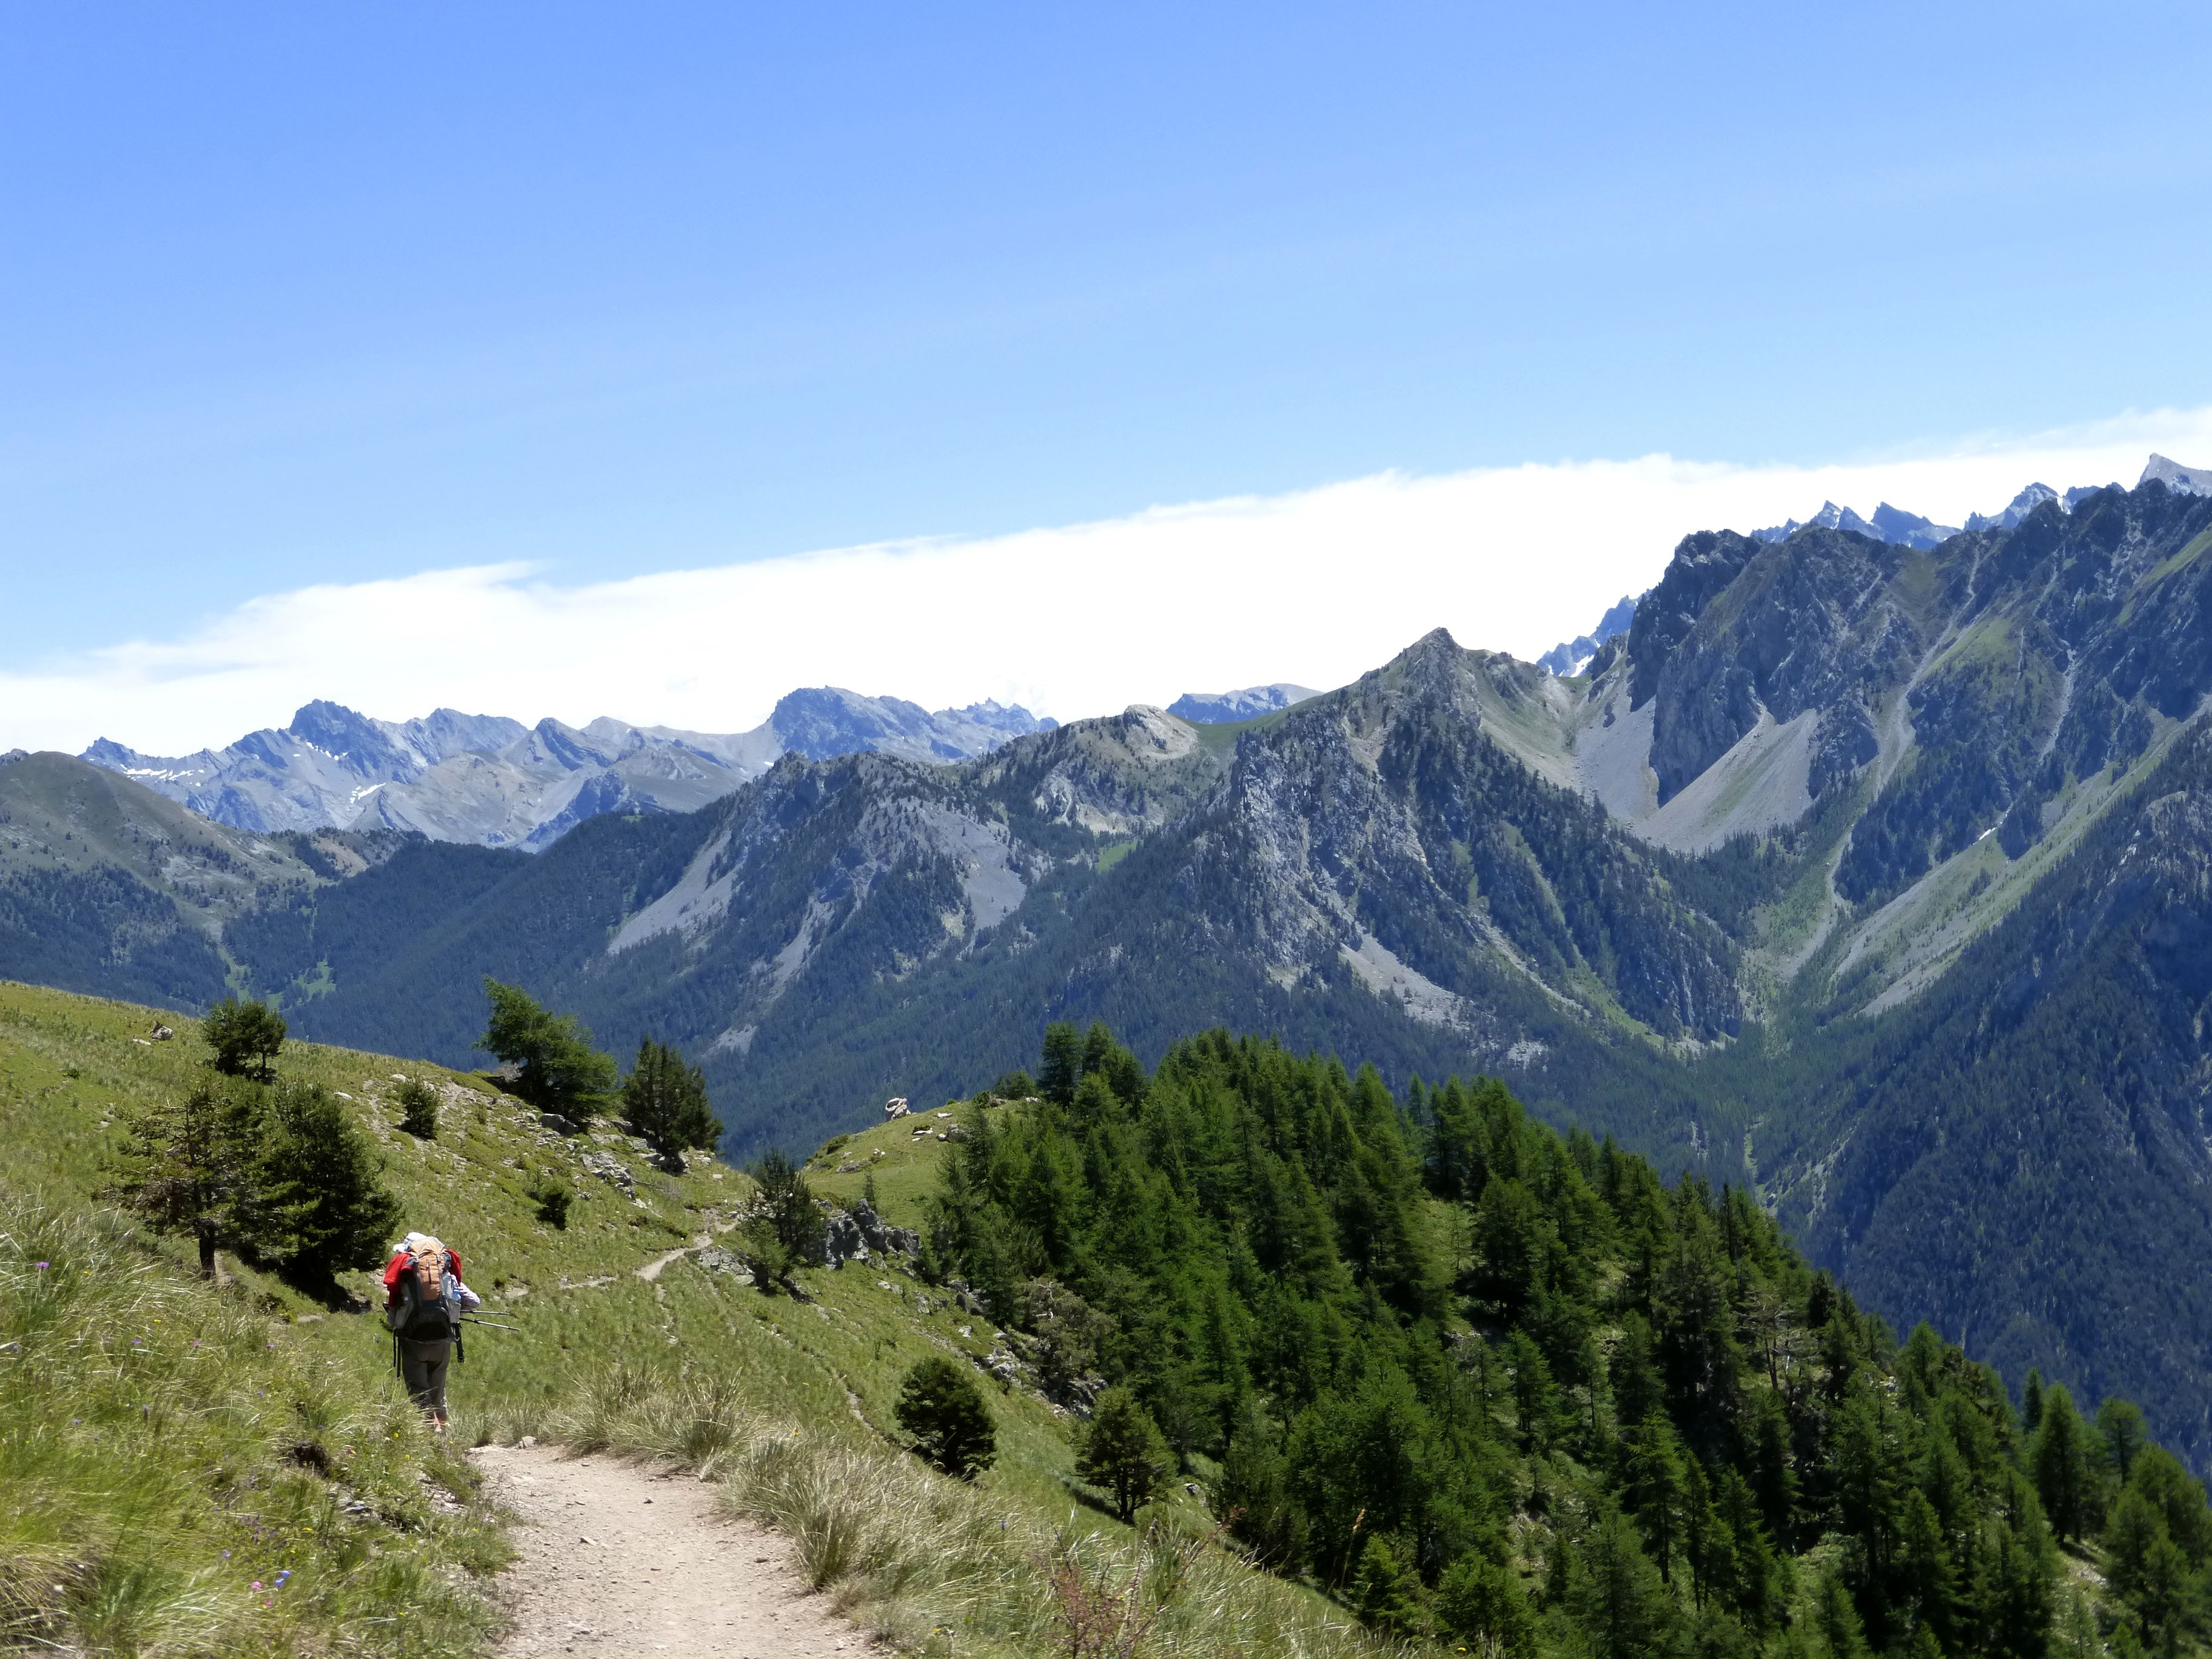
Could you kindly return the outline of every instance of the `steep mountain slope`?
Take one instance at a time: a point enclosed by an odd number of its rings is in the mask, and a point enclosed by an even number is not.
[[[1794,1138],[1775,1135],[1773,1172],[1782,1213],[1821,1259],[1846,1272],[1880,1307],[1913,1310],[1993,1363],[2017,1372],[2036,1364],[2091,1396],[2129,1390],[2200,1466],[2212,1459],[2212,1292],[2191,1266],[2212,1252],[2212,731],[2195,726],[2087,836],[2080,849],[1920,997],[1844,1039],[1812,1042],[1801,1061],[1832,1073],[1808,1089]]]
[[[393,850],[393,838],[326,836],[316,841],[258,836],[210,822],[120,776],[64,756],[15,751],[0,757],[0,975],[82,991],[133,995],[202,1007],[223,994],[229,967],[222,945],[222,927],[283,895],[365,867]]]
[[[281,993],[301,1030],[342,1041],[389,1043],[463,1060],[481,1028],[480,975],[519,979],[624,1045],[646,1030],[702,1054],[738,1146],[828,1131],[887,1091],[927,1096],[953,1085],[952,1064],[1018,1063],[1051,1018],[1106,1016],[1152,1054],[1200,1019],[1281,1031],[1328,1047],[1359,1036],[1402,1073],[1516,1066],[1543,1097],[1587,1066],[1656,1066],[1668,1044],[1724,1039],[1741,1018],[1726,938],[1674,896],[1654,859],[1575,790],[1533,774],[1515,759],[1571,700],[1541,671],[1459,647],[1440,632],[1355,685],[1241,727],[1195,727],[1151,708],[1017,740],[987,759],[947,769],[866,755],[815,763],[787,756],[766,777],[701,815],[595,819],[532,861],[417,845],[357,880],[292,890],[225,935],[257,988]]]
[[[887,752],[924,762],[956,761],[986,753],[1007,739],[1055,724],[990,702],[932,714],[912,703],[827,688],[788,693],[762,726],[735,735],[714,735],[598,719],[580,730],[548,719],[528,729],[511,720],[442,710],[405,723],[374,720],[325,701],[306,705],[286,729],[256,732],[222,750],[172,758],[147,756],[102,738],[82,758],[124,775],[216,822],[260,833],[337,828],[413,831],[434,840],[541,850],[586,818],[618,811],[692,811],[759,774],[787,750],[819,759],[851,752]]]

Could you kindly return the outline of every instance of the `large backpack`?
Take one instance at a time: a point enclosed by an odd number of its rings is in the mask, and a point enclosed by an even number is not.
[[[437,1241],[428,1241],[410,1252],[398,1278],[397,1294],[386,1312],[388,1326],[395,1334],[412,1341],[447,1341],[459,1337],[459,1310],[449,1288],[451,1281],[447,1254]]]

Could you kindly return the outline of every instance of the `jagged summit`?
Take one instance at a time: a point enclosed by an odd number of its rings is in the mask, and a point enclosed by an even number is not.
[[[1589,633],[1556,645],[1536,659],[1538,665],[1560,678],[1578,675],[1587,669],[1602,645],[1627,632],[1632,625],[1639,599],[1625,595],[1607,611]]]
[[[1771,544],[1781,543],[1802,529],[1814,527],[1843,531],[1888,544],[1931,548],[1959,532],[1956,527],[1939,525],[1923,516],[1899,508],[1885,501],[1878,506],[1871,520],[1832,501],[1824,501],[1821,508],[1805,522],[1791,519],[1780,525],[1748,532],[1753,539]]]
[[[441,708],[419,720],[381,721],[326,699],[304,704],[286,728],[256,731],[224,747],[175,757],[147,755],[102,737],[80,758],[129,776],[214,821],[254,832],[392,828],[437,840],[539,850],[584,819],[613,811],[693,811],[761,774],[787,750],[819,759],[854,752],[886,752],[929,763],[968,759],[1055,722],[991,701],[933,713],[896,698],[871,698],[827,687],[790,693],[760,728],[729,735],[640,726],[603,715],[580,729],[549,717],[529,727],[512,719]]]
[[[2157,453],[2152,453],[2139,480],[2139,484],[2159,481],[2172,490],[2199,495],[2212,495],[2212,469],[2186,467]]]
[[[2063,510],[2066,504],[2057,491],[2046,484],[2039,482],[2031,483],[2022,489],[2001,514],[1995,515],[1969,514],[1965,528],[1971,532],[1994,529],[2008,530],[2014,527],[2045,501],[2060,502]]]

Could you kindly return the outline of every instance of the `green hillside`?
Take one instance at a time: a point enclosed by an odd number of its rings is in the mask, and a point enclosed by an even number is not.
[[[382,1323],[225,1258],[222,1288],[197,1279],[186,1249],[89,1206],[130,1115],[204,1077],[207,1052],[181,1016],[0,983],[0,1650],[209,1654],[482,1652],[497,1624],[483,1587],[506,1552],[466,1462],[424,1433],[393,1377]],[[407,1225],[436,1232],[462,1251],[471,1280],[519,1331],[474,1330],[453,1385],[457,1442],[537,1436],[692,1464],[720,1482],[727,1502],[791,1531],[816,1582],[904,1651],[972,1654],[1048,1652],[1054,1622],[1048,1568],[1063,1553],[1121,1583],[1139,1555],[1136,1541],[1073,1478],[1067,1418],[1030,1389],[986,1388],[1000,1460],[970,1487],[935,1474],[896,1446],[896,1395],[907,1366],[931,1352],[987,1356],[993,1328],[900,1267],[802,1270],[805,1299],[765,1293],[679,1250],[720,1235],[750,1191],[744,1176],[717,1163],[666,1176],[615,1131],[563,1140],[478,1077],[343,1049],[289,1045],[278,1071],[335,1090],[376,1146]],[[1368,1645],[1339,1609],[1214,1550],[1200,1560],[1160,1630],[1182,1652],[1354,1653]],[[446,1100],[435,1141],[401,1134],[393,1096],[401,1076],[432,1083]],[[539,1222],[531,1188],[554,1176],[577,1193],[564,1231]],[[1202,1504],[1176,1486],[1161,1515],[1179,1533],[1210,1528]],[[620,1164],[635,1192],[585,1168],[585,1156]],[[895,1216],[915,1198],[911,1182],[885,1200]],[[181,1036],[153,1042],[157,1017]]]
[[[817,1586],[901,1652],[1082,1655],[1082,1622],[1162,1601],[1146,1653],[1350,1655],[1394,1642],[1518,1658],[2028,1659],[2197,1650],[2212,1607],[2212,1506],[2126,1401],[2081,1406],[2030,1376],[2018,1411],[2005,1381],[1921,1326],[1903,1342],[1798,1253],[1750,1197],[1539,1123],[1494,1079],[1390,1093],[1376,1073],[1217,1030],[1177,1042],[1150,1073],[1102,1026],[1049,1030],[1039,1071],[827,1143],[802,1172],[836,1218],[870,1202],[919,1249],[757,1285],[753,1180],[709,1159],[671,1174],[617,1128],[556,1135],[489,1079],[337,1048],[287,1048],[280,1085],[318,1085],[343,1107],[325,1155],[362,1136],[409,1224],[445,1237],[511,1330],[477,1329],[453,1386],[459,1443],[537,1437],[693,1467],[734,1506],[788,1531]],[[227,1284],[199,1281],[193,1256],[86,1202],[112,1179],[125,1125],[210,1076],[196,1028],[156,1041],[149,1010],[0,985],[0,1130],[16,1150],[0,1191],[0,1384],[9,1641],[128,1653],[472,1653],[497,1632],[486,1584],[506,1547],[466,1461],[425,1432],[392,1379],[368,1271],[311,1286],[229,1261]],[[906,1448],[901,1387],[924,1358],[977,1384],[997,1455],[971,1484],[933,1472]],[[400,1096],[420,1085],[441,1102],[434,1138],[402,1132]],[[553,1186],[574,1194],[559,1225],[542,1200]]]

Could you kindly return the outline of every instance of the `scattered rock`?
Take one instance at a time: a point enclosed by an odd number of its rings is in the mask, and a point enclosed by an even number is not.
[[[578,1126],[562,1115],[549,1112],[539,1113],[539,1123],[542,1127],[563,1136],[572,1136],[578,1133]]]
[[[610,1153],[601,1151],[591,1151],[582,1154],[580,1161],[585,1170],[608,1181],[629,1198],[635,1198],[635,1181],[629,1169]]]
[[[750,1267],[742,1257],[719,1247],[710,1245],[698,1251],[694,1258],[700,1266],[710,1271],[725,1273],[735,1279],[741,1284],[749,1285],[755,1283],[755,1276]]]
[[[175,1036],[173,1029],[164,1024],[156,1024],[152,1029],[149,1034],[150,1041],[155,1042],[172,1041]]]

